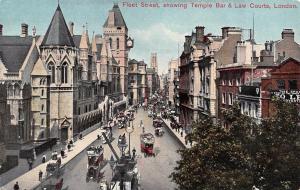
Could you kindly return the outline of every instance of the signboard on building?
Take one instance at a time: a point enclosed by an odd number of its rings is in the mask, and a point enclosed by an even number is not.
[[[278,98],[283,100],[287,102],[298,103],[300,103],[300,90],[282,90],[278,91],[272,91],[271,94],[271,98]]]

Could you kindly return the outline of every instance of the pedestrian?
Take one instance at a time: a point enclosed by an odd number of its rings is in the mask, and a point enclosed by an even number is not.
[[[18,182],[16,182],[14,186],[14,190],[20,190],[20,188]]]
[[[132,158],[134,159],[136,155],[136,150],[137,149],[133,148],[132,153],[133,153],[133,157]]]
[[[29,170],[31,170],[33,165],[33,161],[32,158],[29,158],[28,160]]]
[[[180,135],[181,133],[181,137],[183,137],[183,130],[181,130]]]
[[[43,173],[40,169],[39,174],[39,181],[43,181],[42,180]]]
[[[33,152],[33,160],[36,160],[36,152],[34,147]]]
[[[45,163],[46,161],[46,156],[47,155],[43,154],[42,159],[42,163]]]
[[[69,144],[67,146],[69,152],[71,149],[71,145]]]
[[[65,154],[64,150],[61,148],[60,154],[61,152],[61,157],[64,158]]]

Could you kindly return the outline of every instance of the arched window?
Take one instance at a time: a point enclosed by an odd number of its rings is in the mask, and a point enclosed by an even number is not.
[[[111,47],[112,49],[112,38],[109,38],[110,49]]]
[[[15,96],[19,96],[20,94],[20,88],[18,84],[15,84],[14,87],[14,94]]]
[[[51,83],[55,83],[55,67],[53,62],[50,62],[48,65],[48,69],[50,73],[51,77],[50,81]]]
[[[8,88],[8,96],[12,97],[14,94],[14,90],[12,85],[9,85]]]
[[[119,38],[117,38],[117,49],[119,49]]]
[[[67,79],[68,75],[67,76],[68,68],[67,63],[63,63],[62,67],[61,68],[61,82],[63,83],[67,83]]]

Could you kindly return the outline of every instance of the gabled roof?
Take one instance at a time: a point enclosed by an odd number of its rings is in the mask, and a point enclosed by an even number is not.
[[[31,36],[22,37],[18,36],[0,36],[0,58],[9,72],[18,72],[26,58],[32,45],[33,37]]]
[[[75,45],[72,37],[68,28],[61,10],[60,6],[58,5],[51,22],[45,35],[43,40],[41,44],[41,46],[68,46],[75,47]]]
[[[118,5],[119,4],[114,4],[113,8],[111,8],[113,9],[109,11],[114,13],[114,25],[112,25],[118,27],[123,27],[127,28],[126,24],[123,17],[120,9]],[[108,22],[109,18],[109,16],[108,16],[103,26],[104,27],[113,27],[111,26],[110,26]]]
[[[41,76],[45,76],[49,75],[49,74],[45,66],[45,65],[39,57],[37,61],[35,64],[31,73],[31,75]]]

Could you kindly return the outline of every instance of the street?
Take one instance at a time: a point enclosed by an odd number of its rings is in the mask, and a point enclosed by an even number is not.
[[[179,156],[175,151],[183,147],[172,137],[166,129],[164,129],[165,133],[163,137],[156,137],[154,148],[157,155],[156,157],[145,157],[140,151],[140,141],[139,136],[143,129],[139,127],[140,123],[140,120],[143,120],[146,132],[150,132],[154,134],[154,129],[152,126],[152,118],[147,117],[147,112],[140,108],[138,112],[135,116],[135,120],[133,122],[134,126],[134,130],[131,134],[131,150],[135,147],[137,151],[138,162],[137,165],[141,174],[141,189],[170,190],[175,188],[175,184],[170,181],[169,176],[176,164],[176,160],[178,160]],[[80,154],[68,164],[64,170],[63,178],[64,180],[64,188],[75,190],[78,189],[93,190],[99,188],[99,184],[92,182],[86,182],[87,160],[86,152],[84,151]],[[117,146],[117,139],[120,134],[126,133],[125,129],[114,128],[113,131],[114,141],[111,143],[119,155],[120,152]],[[103,170],[105,173],[105,179],[109,182],[113,174],[108,163]],[[104,146],[104,151],[105,159],[109,160],[112,154],[112,152],[106,144]],[[100,145],[100,143],[97,139],[94,144],[96,146]],[[128,134],[126,134],[127,141],[128,143]]]

